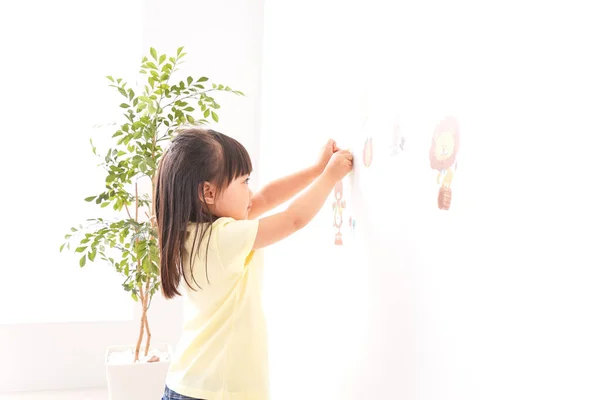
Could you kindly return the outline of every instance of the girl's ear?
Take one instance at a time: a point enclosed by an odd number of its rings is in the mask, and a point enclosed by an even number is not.
[[[208,205],[212,205],[215,203],[216,193],[216,189],[214,185],[209,182],[204,182],[204,184],[203,185],[199,185],[198,192],[198,196],[199,194],[200,201],[204,202]]]

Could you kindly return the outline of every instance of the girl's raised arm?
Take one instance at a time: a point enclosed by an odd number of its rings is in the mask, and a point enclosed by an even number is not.
[[[291,235],[306,226],[316,215],[322,207],[337,182],[342,179],[352,170],[353,162],[353,158],[351,153],[347,151],[338,151],[332,157],[325,170],[313,183],[308,190],[295,199],[286,210],[268,217],[260,219],[257,236],[253,248],[258,249],[266,247],[279,241]]]

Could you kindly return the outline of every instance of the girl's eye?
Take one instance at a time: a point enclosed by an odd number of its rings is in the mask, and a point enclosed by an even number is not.
[[[250,180],[250,178],[248,178],[245,180],[245,184],[248,184]]]

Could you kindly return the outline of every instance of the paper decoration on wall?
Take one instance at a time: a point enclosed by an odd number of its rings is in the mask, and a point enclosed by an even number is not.
[[[457,155],[459,148],[459,125],[457,120],[452,117],[447,117],[436,126],[432,140],[429,154],[430,164],[431,168],[438,171],[437,178],[437,184],[441,184],[438,194],[438,208],[441,210],[449,210],[452,198],[451,184],[456,170],[457,162]]]
[[[399,155],[404,149],[405,142],[405,138],[401,134],[400,126],[399,123],[396,123],[393,128],[391,146],[391,156],[393,157]]]
[[[332,206],[334,214],[334,224],[333,224],[337,231],[335,237],[335,245],[343,245],[342,234],[341,230],[343,225],[343,211],[346,207],[346,203],[343,199],[343,185],[342,181],[338,181],[335,186],[334,191],[335,200]]]
[[[349,217],[349,227],[353,235],[355,234],[356,225],[356,221],[353,217]]]
[[[363,150],[363,162],[365,166],[367,168],[371,166],[373,158],[373,141],[371,137],[368,137],[365,142]]]

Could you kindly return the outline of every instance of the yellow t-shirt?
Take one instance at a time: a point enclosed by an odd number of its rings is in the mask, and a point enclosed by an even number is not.
[[[173,357],[167,379],[167,387],[182,395],[209,400],[264,400],[269,398],[269,393],[266,326],[261,301],[263,264],[262,251],[252,251],[258,228],[258,220],[235,220],[231,218],[220,218],[212,224],[212,235],[208,230],[197,254],[193,266],[193,276],[202,289],[191,290],[182,278],[181,288],[184,308],[183,332]],[[190,224],[187,230],[186,251],[183,255],[184,270],[192,284],[189,259],[197,224]],[[207,254],[206,241],[211,235]]]

